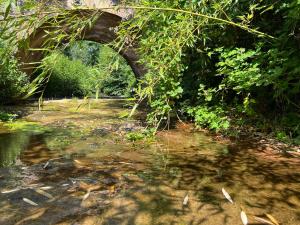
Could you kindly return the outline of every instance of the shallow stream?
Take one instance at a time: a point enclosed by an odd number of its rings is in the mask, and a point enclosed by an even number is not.
[[[242,210],[246,213],[249,223],[255,225],[277,223],[284,225],[300,225],[300,158],[293,155],[279,153],[258,143],[254,143],[247,140],[237,142],[219,141],[213,136],[194,131],[191,127],[183,125],[175,129],[160,132],[155,139],[132,142],[125,138],[128,133],[141,129],[141,122],[137,119],[128,120],[125,116],[129,110],[125,100],[102,100],[89,102],[78,100],[46,101],[41,111],[37,110],[35,105],[19,108],[27,114],[23,119],[16,122],[0,124],[0,225],[96,225],[100,224],[115,225],[164,225],[243,225],[240,214]],[[233,204],[224,197],[222,188],[231,195]]]

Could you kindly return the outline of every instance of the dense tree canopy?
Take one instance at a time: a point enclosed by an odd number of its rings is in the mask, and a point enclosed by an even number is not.
[[[224,0],[186,0],[158,1],[142,0],[140,1],[128,1],[126,5],[120,4],[118,8],[132,8],[135,12],[134,17],[122,23],[118,30],[118,37],[114,46],[117,50],[131,45],[138,46],[141,62],[147,67],[147,74],[140,81],[136,92],[137,102],[146,101],[151,108],[148,118],[148,122],[157,128],[164,123],[169,123],[172,118],[184,118],[194,120],[197,126],[206,127],[216,131],[236,130],[248,124],[254,124],[258,129],[268,132],[272,131],[279,139],[286,140],[292,138],[299,143],[300,137],[300,129],[299,125],[300,117],[300,81],[299,77],[300,69],[300,0],[285,0],[281,1],[269,0],[264,1]],[[94,20],[98,14],[94,11],[84,20],[78,20],[74,15],[70,21],[70,12],[65,10],[38,4],[26,4],[18,11],[22,11],[34,8],[36,13],[30,17],[31,27],[37,27],[41,22],[37,20],[42,14],[51,10],[55,12],[62,11],[64,16],[59,19],[71,25],[72,35],[63,32],[50,35],[53,30],[49,29],[49,40],[46,47],[50,52],[56,48],[61,40],[72,41],[80,36],[86,26],[92,26]],[[2,0],[4,18],[1,35],[6,41],[17,42],[5,35],[8,31],[23,30],[26,25],[20,26],[20,18],[14,19],[10,15],[10,11],[18,12],[11,1]],[[85,63],[95,65],[96,59],[90,58]],[[58,20],[52,20],[53,26],[59,26]],[[23,42],[19,40],[19,46]],[[92,52],[87,55],[92,56]]]

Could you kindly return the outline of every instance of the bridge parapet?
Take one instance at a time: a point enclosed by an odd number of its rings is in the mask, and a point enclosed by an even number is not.
[[[103,12],[104,11],[117,15],[124,19],[131,17],[133,14],[133,10],[129,9],[117,9],[119,10],[113,9],[105,9],[106,8],[111,8],[117,6],[121,4],[119,0],[66,0],[67,4],[67,7],[70,8],[82,7],[92,9],[102,9],[104,8]]]
[[[100,9],[106,12],[108,12],[116,15],[124,19],[125,19],[129,18],[133,16],[133,10],[129,9],[113,9],[114,7],[122,4],[122,5],[126,4],[123,1],[119,0],[43,0],[43,2],[45,2],[49,5],[53,5],[55,4],[63,7],[69,9],[78,9],[82,8],[87,9]],[[17,0],[17,5],[23,5],[25,2],[25,0]],[[41,0],[35,0],[38,2]]]

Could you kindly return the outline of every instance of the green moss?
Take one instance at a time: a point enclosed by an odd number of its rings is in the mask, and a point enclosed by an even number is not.
[[[20,121],[9,122],[4,124],[5,127],[9,129],[7,130],[14,131],[18,131],[29,132],[37,134],[40,133],[44,133],[51,130],[52,129],[43,126],[38,123],[33,122],[29,122],[20,120]]]

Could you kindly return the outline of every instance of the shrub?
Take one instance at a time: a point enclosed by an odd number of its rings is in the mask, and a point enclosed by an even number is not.
[[[5,42],[1,39],[0,40],[0,57],[1,55],[0,62],[0,104],[4,104],[15,100],[19,98],[23,95],[25,91],[25,87],[29,82],[28,76],[23,72],[21,72],[18,66],[18,62],[16,58],[13,56],[7,56],[6,52],[8,47],[7,46]]]
[[[127,65],[126,61],[113,50],[106,46],[99,45],[97,49],[95,46],[95,42],[93,45],[89,44],[83,44],[86,42],[80,42],[80,45],[75,43],[75,44],[69,46],[64,52],[66,55],[60,52],[53,53],[45,59],[45,69],[51,71],[50,77],[45,94],[49,97],[73,97],[71,96],[82,97],[88,95],[94,95],[98,96],[100,92],[106,95],[113,96],[124,96],[129,97],[131,93],[136,80],[131,68]],[[91,50],[92,45],[92,49],[93,57],[88,54]]]
[[[204,127],[217,132],[220,131],[228,129],[230,124],[228,119],[223,109],[220,107],[214,106],[216,107],[210,107],[203,105],[199,105],[201,106],[187,108],[187,112],[190,116],[194,118],[195,123],[197,127]]]
[[[91,91],[91,87],[89,79],[90,73],[90,68],[82,63],[81,61],[77,60],[71,60],[67,57],[60,53],[56,52],[49,56],[45,59],[45,63],[46,69],[50,70],[50,77],[45,93],[46,96],[57,97],[71,97],[73,96],[80,97],[88,95]]]

